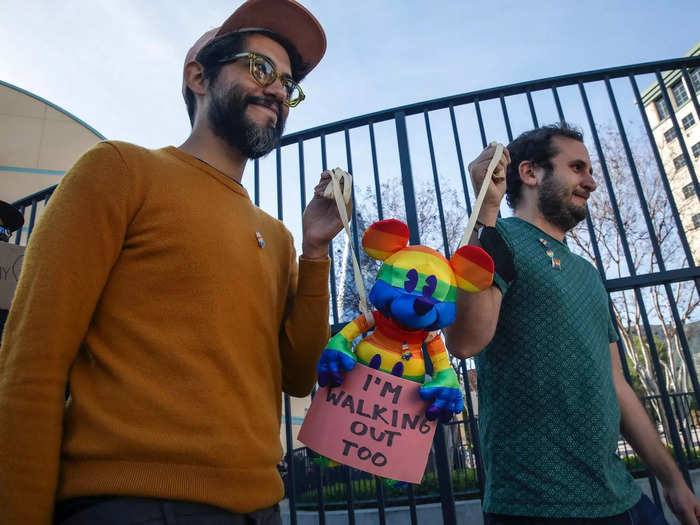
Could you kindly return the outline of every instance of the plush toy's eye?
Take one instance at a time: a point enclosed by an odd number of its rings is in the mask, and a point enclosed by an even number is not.
[[[437,283],[437,278],[433,275],[431,275],[426,278],[426,284],[427,285],[423,286],[422,292],[423,296],[432,296],[435,291]]]
[[[412,292],[416,288],[418,279],[418,272],[414,269],[410,269],[406,275],[407,279],[404,284],[405,291]]]

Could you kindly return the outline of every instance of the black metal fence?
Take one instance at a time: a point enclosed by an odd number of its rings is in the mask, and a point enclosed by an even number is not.
[[[700,146],[689,142],[693,136],[686,113],[699,120],[700,56],[696,56],[562,76],[487,89],[400,107],[328,124],[285,136],[275,154],[250,164],[243,178],[256,204],[284,221],[299,240],[300,218],[319,172],[335,165],[343,166],[355,176],[353,226],[350,242],[358,254],[361,227],[374,220],[395,216],[408,222],[412,243],[424,242],[450,256],[457,244],[475,196],[464,165],[492,140],[507,143],[524,130],[563,120],[581,126],[596,166],[600,198],[583,226],[568,238],[570,248],[595,262],[610,295],[610,309],[622,339],[619,345],[625,375],[640,394],[690,484],[689,469],[697,464],[697,414],[700,391],[693,355],[698,349],[697,331],[687,335],[685,328],[697,325],[700,271],[695,262],[700,255],[700,187],[696,170]],[[353,525],[357,507],[376,507],[378,523],[386,523],[386,505],[407,504],[411,523],[417,523],[416,505],[426,501],[440,501],[445,523],[456,524],[455,497],[480,496],[484,478],[476,429],[478,410],[468,393],[464,420],[438,427],[424,483],[419,486],[385,487],[374,478],[348,468],[329,469],[315,464],[304,449],[294,449],[290,400],[285,397],[287,484],[291,524],[298,523],[298,509],[315,509],[322,525],[329,509],[342,508]],[[331,249],[331,320],[336,331],[353,316],[354,285],[347,272],[347,247],[339,236]],[[27,218],[27,231],[16,234],[14,243],[25,243],[53,187],[16,202]],[[637,476],[647,473],[623,441],[619,450]],[[467,390],[474,391],[466,361],[456,365]],[[659,500],[658,484],[650,478],[655,499]]]

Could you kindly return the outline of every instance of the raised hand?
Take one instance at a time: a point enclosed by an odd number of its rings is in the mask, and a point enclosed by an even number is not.
[[[328,247],[333,238],[339,233],[343,226],[335,200],[323,196],[326,188],[331,182],[330,171],[326,170],[321,175],[319,182],[314,189],[314,196],[305,209],[302,221],[303,238],[302,243],[302,255],[306,258],[322,258],[328,256]],[[352,214],[353,202],[351,198],[346,205],[349,221]]]
[[[510,162],[510,155],[507,149],[504,148],[502,157],[497,167],[494,172],[481,209],[479,220],[485,224],[489,225],[493,225],[498,215],[499,207],[506,190],[506,171],[507,167]],[[488,166],[494,156],[496,149],[495,143],[491,143],[488,147],[483,150],[468,166],[473,185],[478,195],[485,177]]]

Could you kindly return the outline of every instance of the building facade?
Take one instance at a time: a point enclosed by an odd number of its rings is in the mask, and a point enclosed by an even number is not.
[[[691,173],[691,166],[697,176],[700,172],[700,116],[692,99],[694,95],[700,98],[700,67],[687,71],[689,83],[678,69],[661,75],[671,103],[670,108],[657,81],[644,91],[642,98],[645,109],[669,182],[696,265],[700,262],[700,203]],[[700,56],[700,41],[685,55],[690,56]],[[679,130],[673,125],[672,112],[675,116]],[[681,143],[685,145],[689,159],[684,155]]]

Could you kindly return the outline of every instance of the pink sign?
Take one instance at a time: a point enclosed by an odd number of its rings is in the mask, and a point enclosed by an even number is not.
[[[340,463],[386,478],[413,483],[421,483],[437,422],[426,420],[425,413],[429,403],[422,400],[419,395],[420,384],[358,364],[352,371],[346,374],[342,386],[333,388],[325,387],[317,391],[299,432],[298,439],[314,451]]]

